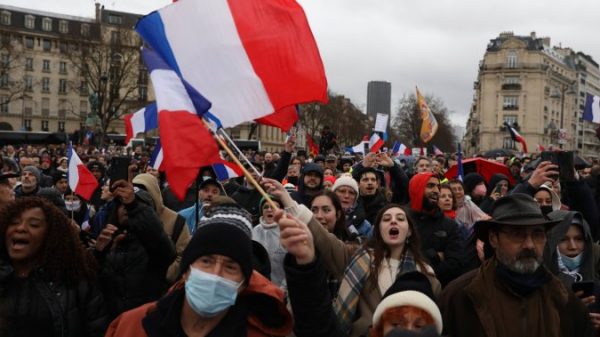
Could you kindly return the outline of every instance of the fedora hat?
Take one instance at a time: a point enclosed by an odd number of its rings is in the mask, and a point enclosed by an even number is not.
[[[488,242],[488,233],[491,228],[497,228],[502,225],[521,226],[528,226],[543,225],[547,231],[561,221],[550,221],[543,215],[539,206],[535,200],[530,195],[517,193],[506,196],[500,198],[494,202],[491,213],[492,219],[479,221],[475,223],[474,230],[476,237],[484,242]]]

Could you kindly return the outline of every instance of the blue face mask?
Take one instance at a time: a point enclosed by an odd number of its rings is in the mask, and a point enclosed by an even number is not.
[[[191,308],[199,315],[203,317],[213,317],[234,305],[237,297],[237,292],[241,284],[241,281],[239,284],[216,275],[211,274],[191,267],[191,271],[185,285],[185,290],[186,298]]]
[[[580,267],[582,261],[583,253],[580,254],[572,258],[561,254],[561,259],[566,268],[570,271],[572,271]]]

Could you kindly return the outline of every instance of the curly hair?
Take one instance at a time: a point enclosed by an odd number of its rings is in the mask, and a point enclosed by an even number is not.
[[[0,210],[0,256],[10,262],[6,244],[6,238],[7,230],[13,220],[29,209],[40,208],[44,214],[47,227],[46,237],[39,253],[41,255],[40,264],[54,281],[58,281],[73,284],[85,279],[91,279],[95,278],[96,264],[94,258],[84,249],[68,218],[61,210],[49,202],[39,197],[22,197],[8,204]]]
[[[426,265],[427,261],[421,252],[421,240],[416,229],[414,220],[410,217],[408,209],[404,206],[392,203],[388,204],[380,210],[376,217],[374,226],[372,232],[372,237],[365,243],[365,247],[372,251],[373,259],[370,272],[368,277],[374,287],[377,287],[380,268],[383,259],[390,255],[390,249],[384,241],[381,235],[380,226],[384,213],[391,208],[399,208],[405,212],[411,235],[410,240],[406,240],[402,253],[402,257],[409,249],[417,265],[423,273],[427,273],[427,269]]]

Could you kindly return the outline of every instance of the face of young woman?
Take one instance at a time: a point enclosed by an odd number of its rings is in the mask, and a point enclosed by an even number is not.
[[[446,188],[442,188],[440,192],[440,195],[438,201],[438,205],[442,211],[448,211],[452,210],[453,202],[453,195],[451,190]]]
[[[319,196],[314,199],[311,206],[311,210],[318,222],[325,227],[329,232],[333,232],[337,218],[336,210],[330,198],[326,196]]]
[[[381,219],[380,225],[379,227],[381,236],[385,244],[391,247],[404,245],[407,238],[411,235],[406,214],[401,208],[394,207],[385,211]]]
[[[40,207],[25,210],[25,211],[11,220],[6,232],[5,244],[10,258],[13,263],[29,263],[36,260],[40,255],[42,247],[46,237],[48,227],[44,213]]]
[[[560,241],[558,245],[559,252],[563,255],[570,257],[575,257],[583,252],[585,246],[584,235],[580,227],[576,225],[571,225],[565,235]]]

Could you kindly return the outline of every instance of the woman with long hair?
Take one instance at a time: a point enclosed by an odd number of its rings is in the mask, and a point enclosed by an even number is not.
[[[315,195],[311,203],[311,211],[318,222],[329,232],[334,234],[338,238],[343,241],[350,241],[350,235],[346,227],[345,220],[345,216],[339,199],[336,194],[330,191],[323,191],[316,195]]]
[[[95,285],[95,260],[82,248],[78,237],[64,213],[49,202],[37,197],[24,197],[16,200],[0,210],[0,336],[102,336],[108,323],[102,295]]]

